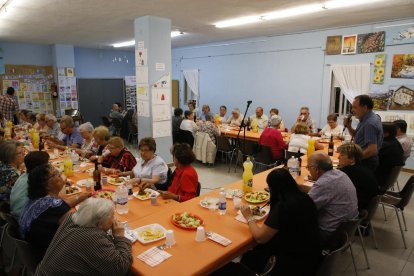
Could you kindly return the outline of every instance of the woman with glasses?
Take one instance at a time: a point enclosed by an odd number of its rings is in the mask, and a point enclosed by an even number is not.
[[[131,181],[133,185],[138,185],[142,190],[149,186],[154,185],[158,188],[163,186],[163,185],[167,180],[168,167],[164,160],[159,156],[155,154],[156,150],[156,143],[153,137],[147,137],[141,139],[138,146],[138,149],[140,153],[140,158],[135,166],[131,171],[123,172],[119,172],[118,175],[123,176],[129,176],[132,178]]]
[[[109,139],[106,148],[108,152],[107,154],[104,154],[98,158],[98,163],[101,163],[103,167],[103,172],[107,174],[113,174],[119,172],[117,171],[124,172],[131,171],[137,163],[136,159],[133,155],[124,145],[123,139],[119,137],[113,137]]]
[[[39,261],[41,260],[60,224],[64,221],[71,207],[75,206],[90,196],[90,193],[82,193],[75,195],[65,197],[63,200],[58,194],[65,194],[63,189],[67,181],[61,175],[59,171],[49,164],[43,164],[33,169],[30,173],[28,179],[28,196],[29,200],[22,212],[19,221],[20,229],[24,239],[31,244]]]

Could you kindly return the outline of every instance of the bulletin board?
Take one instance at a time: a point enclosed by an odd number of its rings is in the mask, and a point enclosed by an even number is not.
[[[0,83],[1,87],[1,93],[5,94],[8,87],[13,87],[15,90],[15,96],[18,101],[20,109],[26,109],[38,113],[54,113],[50,88],[54,79],[53,74],[53,66],[22,65],[17,65],[5,64],[5,74],[0,75],[1,81]]]
[[[59,101],[58,114],[61,116],[65,115],[65,109],[79,109],[79,105],[77,87],[77,82],[74,71],[74,68],[68,67],[57,67],[58,77],[58,81]]]

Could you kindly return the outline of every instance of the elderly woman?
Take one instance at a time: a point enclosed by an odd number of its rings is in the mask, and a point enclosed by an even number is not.
[[[63,139],[64,134],[61,131],[59,123],[58,124],[57,119],[54,115],[50,114],[46,114],[45,116],[45,120],[46,124],[48,127],[47,132],[45,137],[49,138],[50,137],[60,140]]]
[[[90,152],[95,142],[93,137],[93,133],[94,129],[92,124],[90,122],[86,122],[86,123],[80,125],[79,128],[80,133],[83,139],[83,143],[80,149],[75,149],[76,153],[77,153],[82,156],[86,156],[86,154]]]
[[[19,142],[12,140],[7,141],[0,142],[0,205],[1,205],[7,208],[8,202],[9,204],[11,190],[13,186],[18,178],[20,174],[20,168],[23,163],[25,154],[23,144]]]
[[[46,133],[48,129],[48,127],[46,123],[46,115],[42,113],[36,115],[36,123],[33,127],[41,132]]]
[[[172,148],[173,161],[176,168],[173,174],[174,175],[170,185],[167,192],[161,192],[161,196],[165,199],[173,199],[179,202],[182,202],[188,200],[197,196],[198,182],[198,175],[191,163],[195,160],[195,156],[192,150],[188,144],[175,144]]]
[[[78,211],[68,216],[59,228],[42,261],[39,265],[36,271],[36,275],[112,275],[126,275],[129,271],[133,261],[131,249],[131,243],[128,239],[124,237],[124,226],[114,219],[114,206],[112,202],[106,199],[98,198],[90,198],[80,205]],[[108,230],[112,230],[112,236],[107,234]]]
[[[275,115],[279,116],[279,110],[276,108],[271,108],[269,112],[269,117],[270,118]],[[281,122],[278,129],[282,132],[286,131],[285,130],[285,124],[282,118],[281,121]],[[269,119],[268,123],[268,127],[271,127],[270,122],[271,124],[270,119]]]
[[[155,154],[156,150],[156,143],[153,137],[147,137],[140,140],[138,147],[139,152],[141,157],[137,162],[136,166],[132,170],[123,173],[119,173],[119,175],[126,176],[128,175],[132,177],[131,181],[134,185],[138,185],[142,188],[153,185],[157,187],[162,187],[167,180],[168,167],[164,160],[159,156]]]
[[[311,138],[312,139],[309,135],[310,131],[308,126],[304,123],[297,123],[294,129],[294,134],[291,135],[289,143],[288,151],[292,152],[296,152],[300,151],[303,154],[307,154],[308,142]],[[319,150],[323,149],[323,145],[319,143],[319,142],[315,140],[315,150]]]
[[[184,113],[184,118],[181,123],[180,125],[180,129],[183,130],[192,132],[193,136],[197,130],[197,126],[195,122],[194,121],[194,115],[191,111],[187,110]]]
[[[204,121],[213,121],[214,119],[213,115],[210,111],[210,109],[209,105],[206,104],[202,106],[202,113],[200,115],[200,119]]]
[[[90,161],[94,161],[98,159],[103,153],[106,147],[111,136],[108,128],[104,126],[99,126],[94,129],[92,134],[95,142],[92,146],[91,150],[87,153],[86,152],[86,156],[89,156]],[[109,150],[107,153],[109,154]]]
[[[28,194],[29,200],[22,212],[19,221],[19,225],[24,239],[28,241],[33,247],[37,258],[41,260],[56,232],[59,226],[65,219],[70,209],[88,197],[91,193],[81,193],[64,199],[59,198],[59,194],[67,182],[61,177],[61,173],[50,164],[44,164],[35,168],[30,172],[28,180]]]
[[[273,160],[278,160],[282,159],[284,155],[284,151],[287,147],[279,130],[280,124],[282,120],[281,117],[277,115],[273,115],[270,119],[270,123],[271,123],[269,128],[265,128],[259,140],[259,145],[261,145],[271,147]]]
[[[267,177],[266,181],[268,185],[270,193],[270,212],[263,225],[258,227],[249,205],[241,206],[241,211],[246,220],[252,235],[255,240],[259,245],[251,251],[245,254],[242,259],[242,263],[253,268],[253,270],[260,273],[264,268],[267,261],[271,255],[275,255],[277,260],[276,265],[271,274],[274,275],[314,275],[319,264],[321,253],[319,238],[319,232],[316,207],[313,201],[307,194],[300,191],[296,182],[287,170],[283,169],[274,169]]]
[[[234,108],[232,111],[232,116],[229,117],[227,121],[227,123],[231,126],[240,126],[242,122],[242,118],[240,114],[240,110],[238,108]]]
[[[343,126],[338,124],[337,121],[337,114],[333,113],[334,114],[329,114],[327,117],[327,125],[325,125],[319,133],[319,135],[332,136],[341,136],[344,128]]]
[[[98,159],[98,163],[102,163],[103,168],[103,172],[107,174],[112,174],[118,171],[125,172],[130,171],[134,168],[137,163],[136,159],[133,155],[124,145],[123,139],[119,137],[113,137],[109,139],[106,149],[110,152],[108,153],[110,154],[101,156]]]
[[[220,131],[212,121],[210,117],[210,115],[206,115],[206,120],[201,120],[196,123],[197,127],[197,131],[195,132],[203,132],[208,134],[214,144],[216,144],[216,136],[220,135]]]
[[[369,208],[368,207],[371,199],[378,194],[378,185],[375,176],[372,171],[365,167],[361,164],[362,156],[362,150],[360,146],[356,144],[350,143],[340,145],[337,150],[339,153],[338,157],[339,161],[338,167],[350,178],[354,185],[357,193],[358,203],[358,209],[360,210]]]

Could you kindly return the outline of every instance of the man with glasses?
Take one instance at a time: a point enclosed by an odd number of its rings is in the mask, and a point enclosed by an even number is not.
[[[358,214],[358,202],[355,188],[352,182],[346,174],[339,170],[333,170],[332,162],[329,156],[323,152],[315,152],[309,157],[307,168],[310,174],[309,179],[316,181],[312,187],[308,194],[314,202],[318,211],[318,220],[321,238],[322,248],[328,248],[331,243],[331,239],[338,226],[345,220],[357,218]]]
[[[304,123],[309,127],[310,131],[310,136],[316,136],[317,134],[317,128],[315,122],[310,116],[309,107],[301,107],[300,112],[300,114],[297,119],[294,125],[292,126],[291,131],[293,133],[295,128],[298,123]]]
[[[57,119],[54,115],[50,114],[46,114],[45,118],[46,122],[46,124],[48,127],[47,133],[45,136],[45,138],[51,137],[61,140],[63,139],[64,135],[61,131],[59,123],[58,124]]]
[[[56,138],[48,137],[48,146],[64,150],[66,148],[64,147],[79,148],[81,147],[83,143],[83,139],[78,128],[76,128],[73,120],[72,117],[71,117],[67,115],[62,116],[62,117],[60,121],[60,128],[62,133],[64,134],[63,139],[60,140]]]

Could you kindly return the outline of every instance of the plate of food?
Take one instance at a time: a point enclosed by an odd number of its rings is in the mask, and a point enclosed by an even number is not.
[[[160,194],[159,192],[149,188],[146,188],[146,189],[138,191],[139,192],[134,192],[133,195],[135,197],[138,199],[142,200],[146,200],[150,199],[150,197],[152,193],[156,194],[156,196],[159,196]]]
[[[157,241],[165,238],[166,229],[162,226],[159,224],[154,223],[156,224],[152,224],[140,227],[134,230],[136,234],[137,240],[141,242],[143,244],[145,244]]]
[[[219,198],[211,197],[208,197],[204,198],[204,199],[200,201],[200,206],[204,208],[206,208],[208,209],[213,206],[218,206],[218,204]]]
[[[112,185],[118,186],[124,184],[126,180],[124,177],[119,177],[115,175],[110,175],[108,178],[108,183]]]
[[[253,218],[256,220],[261,220],[265,218],[269,213],[270,209],[270,207],[268,206],[261,208],[263,206],[257,206],[249,205],[253,215]],[[238,211],[238,215],[236,217],[237,220],[247,223],[247,221],[243,216],[241,213],[241,211]]]
[[[225,189],[225,194],[227,199],[232,199],[233,197],[237,197],[242,198],[243,196],[243,191],[239,189],[227,189],[226,191]]]
[[[107,199],[112,200],[112,197],[115,193],[115,191],[110,189],[100,189],[102,190],[95,191],[92,195],[93,197],[98,198],[103,198]]]
[[[82,191],[79,187],[75,186],[66,186],[65,189],[66,195],[72,195],[80,193]]]
[[[249,203],[262,203],[270,199],[270,195],[268,192],[264,191],[255,191],[253,192],[249,192],[244,195],[244,199]]]
[[[76,184],[80,187],[86,187],[88,183],[91,186],[93,186],[94,182],[95,181],[91,178],[86,178],[88,179],[83,179],[76,182]]]
[[[51,164],[55,167],[59,167],[63,165],[63,160],[59,160],[51,162]]]
[[[323,143],[330,143],[330,138],[322,138],[318,140],[318,142]]]
[[[183,212],[181,213],[177,213],[172,215],[171,220],[172,224],[173,224],[178,227],[187,230],[196,230],[198,226],[200,226],[204,224],[204,222],[202,218],[197,215],[187,212]]]

